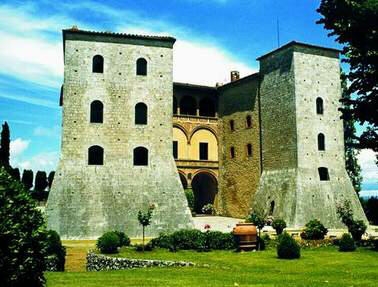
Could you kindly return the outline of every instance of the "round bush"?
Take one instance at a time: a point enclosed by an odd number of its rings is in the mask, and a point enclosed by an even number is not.
[[[348,229],[352,236],[355,241],[361,241],[362,236],[366,231],[367,227],[363,221],[361,220],[357,220],[356,222],[354,219]]]
[[[300,248],[299,244],[287,233],[285,232],[278,237],[277,254],[279,258],[286,259],[295,259],[300,258]]]
[[[115,232],[111,231],[112,232],[107,232],[102,235],[97,241],[96,245],[102,254],[103,253],[107,254],[118,253],[118,248],[120,245],[120,240],[118,236]]]
[[[119,238],[120,243],[119,246],[120,247],[125,246],[129,246],[131,241],[130,240],[130,239],[124,232],[120,231],[114,231],[114,233],[116,233]]]
[[[272,226],[275,230],[277,235],[281,235],[286,227],[287,227],[286,222],[282,219],[274,219],[272,223]]]
[[[63,246],[59,235],[56,231],[52,230],[47,231],[47,255],[56,257],[57,269],[57,271],[64,271],[65,260],[66,250],[64,246]]]
[[[315,219],[310,221],[305,225],[305,228],[303,232],[301,234],[302,239],[311,240],[322,240],[328,232],[328,230],[319,220]]]
[[[172,242],[172,246],[174,250],[188,250],[192,249],[197,250],[201,250],[205,249],[205,235],[201,231],[194,229],[183,229],[172,233],[171,238]]]
[[[356,250],[356,246],[354,241],[350,234],[346,233],[342,235],[342,237],[339,242],[339,251],[346,252],[348,252]]]
[[[46,239],[47,235],[44,226],[44,220],[42,214],[36,207],[35,201],[31,198],[30,194],[25,188],[23,184],[15,180],[8,174],[4,168],[0,168],[0,286],[44,286],[45,279],[43,273],[46,266]]]

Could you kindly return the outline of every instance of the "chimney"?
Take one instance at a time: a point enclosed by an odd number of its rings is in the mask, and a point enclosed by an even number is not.
[[[232,82],[236,81],[240,79],[240,75],[239,71],[231,71],[231,82]]]

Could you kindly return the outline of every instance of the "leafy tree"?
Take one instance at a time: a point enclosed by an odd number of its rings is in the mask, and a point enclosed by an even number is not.
[[[259,232],[258,239],[258,250],[260,250],[261,232],[261,231],[265,225],[265,221],[263,217],[262,216],[258,214],[253,212],[248,217],[246,221],[249,222],[250,222],[257,226]]]
[[[336,36],[336,41],[345,46],[342,52],[345,57],[343,61],[348,64],[350,69],[347,78],[350,82],[347,93],[355,95],[352,98],[342,100],[352,109],[342,109],[344,119],[355,119],[361,123],[367,125],[364,131],[359,137],[355,137],[359,140],[359,147],[373,149],[377,154],[377,165],[378,163],[378,90],[377,86],[378,76],[378,35],[377,31],[378,25],[378,1],[374,0],[322,0],[320,6],[317,10],[323,17],[316,23],[324,25],[325,29],[330,30],[329,36]]]
[[[10,132],[9,127],[7,122],[5,122],[2,126],[1,136],[0,147],[0,167],[2,166],[6,168],[9,168],[10,166]]]
[[[34,179],[33,171],[31,170],[23,170],[22,178],[21,180],[27,190],[30,190],[33,186],[33,177]]]
[[[0,168],[0,286],[6,287],[11,286],[15,287],[28,286],[35,287],[44,286],[45,280],[43,273],[45,266],[46,244],[46,233],[43,216],[36,208],[35,201],[31,199],[29,192],[24,187],[21,183],[15,180],[8,174],[4,168]]]
[[[370,222],[374,225],[378,225],[378,197],[373,197],[369,198],[364,206],[366,214]]]
[[[344,136],[345,158],[346,169],[356,192],[359,193],[361,189],[362,178],[361,173],[361,168],[358,162],[357,155],[359,154],[359,150],[356,147],[358,146],[358,142],[356,139],[356,135],[355,120],[352,116],[347,119],[344,118],[343,125],[344,123]],[[349,113],[352,108],[348,101],[351,97],[347,90],[347,83],[345,74],[341,74],[342,83],[341,81],[342,91],[343,109]]]
[[[47,176],[46,177],[46,172],[42,171],[38,171],[36,174],[35,181],[34,189],[33,194],[32,192],[34,198],[40,201],[45,200],[47,197],[48,193],[45,191],[48,185]]]
[[[144,253],[145,241],[145,227],[150,225],[152,216],[152,213],[154,209],[154,205],[150,205],[147,211],[148,212],[139,211],[138,214],[138,220],[141,225],[142,225],[143,233],[143,251]]]
[[[50,191],[52,185],[55,174],[55,171],[51,171],[48,176],[48,187]]]

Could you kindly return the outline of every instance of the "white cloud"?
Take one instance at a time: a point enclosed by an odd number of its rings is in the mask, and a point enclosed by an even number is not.
[[[362,149],[358,156],[358,160],[362,170],[362,174],[364,182],[378,182],[378,167],[375,163],[376,158],[375,155],[374,151],[369,149]]]
[[[30,143],[30,140],[23,140],[22,138],[18,138],[10,142],[10,155],[11,159],[14,158],[16,158],[22,154],[28,147]]]
[[[54,138],[59,138],[60,134],[60,130],[59,126],[55,126],[48,128],[49,127],[37,126],[33,131],[33,135],[38,136]]]
[[[16,162],[15,165],[16,166],[22,169],[32,169],[35,173],[39,170],[48,172],[52,171],[56,169],[59,157],[58,152],[42,152],[32,157],[28,160]]]

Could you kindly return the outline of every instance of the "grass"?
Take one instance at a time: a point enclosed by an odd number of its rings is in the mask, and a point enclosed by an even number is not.
[[[302,257],[298,260],[278,260],[274,249],[261,252],[236,253],[231,251],[215,251],[209,252],[181,251],[174,253],[159,249],[146,253],[137,252],[130,248],[123,248],[118,256],[122,257],[192,261],[199,265],[195,267],[173,268],[151,268],[117,271],[85,272],[83,261],[78,259],[80,253],[85,256],[86,250],[94,246],[94,242],[65,242],[68,252],[66,270],[81,272],[46,273],[47,286],[63,286],[67,287],[74,286],[145,286],[365,286],[378,286],[378,253],[370,250],[361,248],[351,253],[341,253],[334,247],[328,247],[313,249],[302,249]]]

